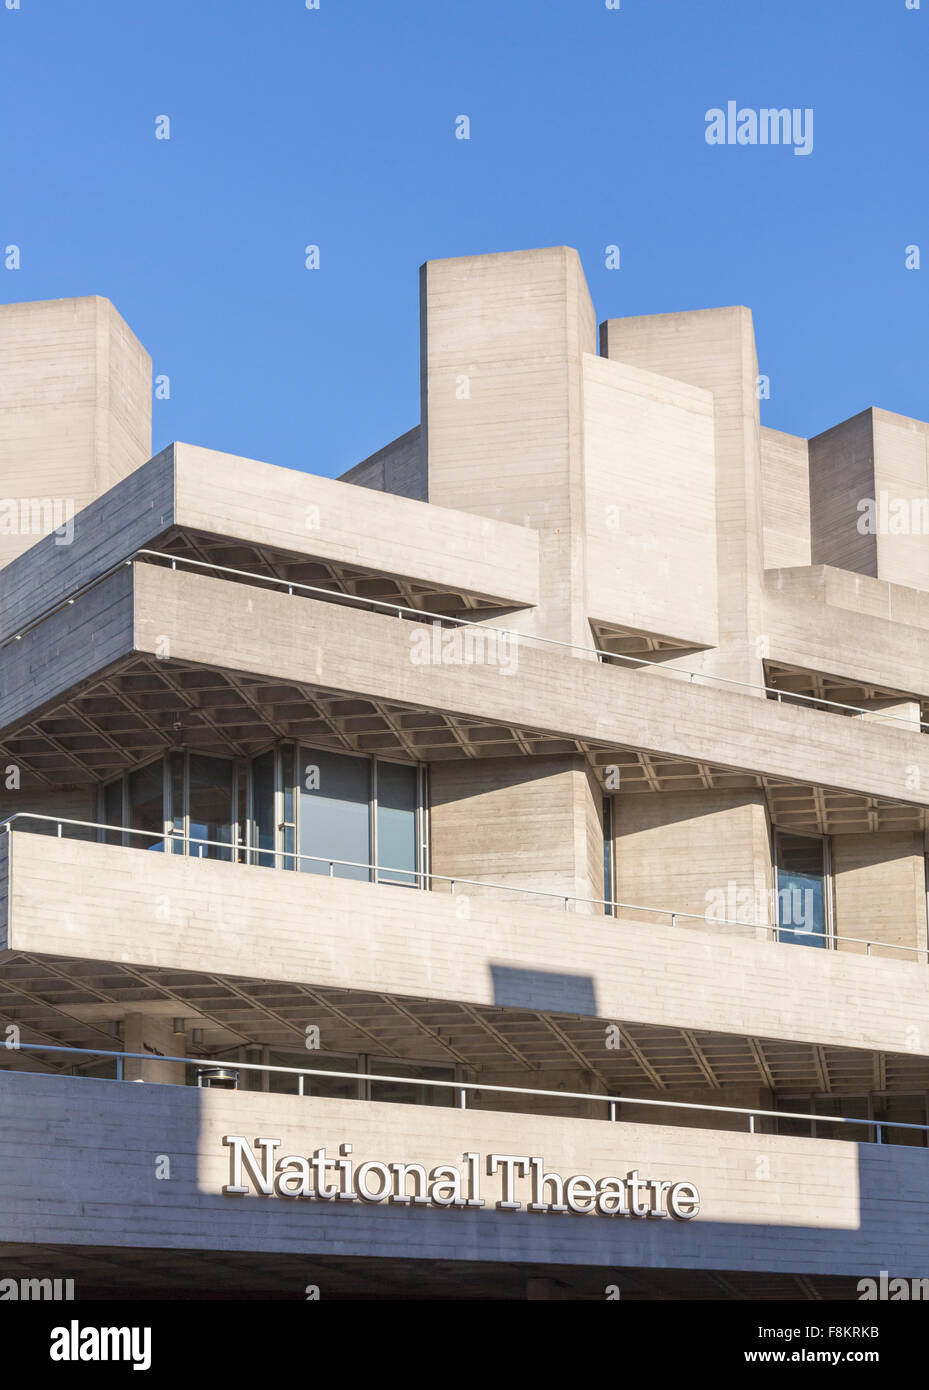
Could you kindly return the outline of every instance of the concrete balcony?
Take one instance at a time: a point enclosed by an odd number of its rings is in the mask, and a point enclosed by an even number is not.
[[[50,534],[4,568],[0,589],[0,641],[6,641],[55,604],[102,576],[138,547],[169,545],[175,552],[335,589],[455,611],[535,606],[539,591],[539,543],[537,533],[527,528],[203,448],[173,443],[75,516],[72,541],[66,545]]]
[[[886,1084],[925,1089],[929,1083],[929,970],[922,964],[772,943],[744,934],[598,916],[488,896],[467,885],[450,894],[163,854],[14,830],[0,837],[0,1017],[21,1024],[24,1040],[62,1040],[74,1046],[113,1046],[105,1023],[137,1011],[185,1017],[203,1030],[208,1049],[260,1041],[278,1047],[304,1047],[306,1024],[320,1023],[327,1052],[371,1052],[489,1070],[507,1068],[528,1085],[540,1074],[583,1065],[600,1092],[646,1086],[671,1094],[678,1088],[743,1086],[822,1089],[825,1082],[869,1091],[880,1076]],[[606,1050],[605,1023],[621,1025],[622,1048]]]
[[[929,665],[925,632],[929,626],[929,593],[826,565],[769,570],[766,575],[765,612],[771,662],[839,678],[850,687],[888,687],[906,692],[923,704],[929,699]]]
[[[614,761],[648,764],[657,786],[744,786],[744,779],[826,789],[820,828],[828,830],[829,789],[837,790],[847,820],[850,797],[875,808],[880,827],[922,829],[929,800],[928,742],[918,733],[844,718],[831,712],[792,707],[728,688],[690,683],[676,675],[622,668],[521,641],[517,660],[480,662],[433,656],[440,631],[387,616],[136,562],[121,569],[4,650],[0,683],[0,719],[5,753],[28,769],[87,782],[172,743],[181,715],[203,751],[246,752],[275,737],[332,733],[332,717],[371,716],[375,722],[361,727],[356,746],[362,751],[398,751],[423,760],[585,751],[598,767]]]
[[[592,1270],[601,1290],[625,1269],[722,1271],[861,1278],[888,1268],[904,1278],[925,1275],[924,1227],[929,1217],[929,1160],[925,1151],[876,1145],[527,1115],[5,1073],[0,1076],[0,1252],[73,1248],[75,1259],[102,1247],[117,1270],[119,1251],[150,1249],[154,1263],[171,1251],[177,1280],[177,1251],[251,1252],[299,1256],[303,1283],[330,1258],[429,1260]],[[515,1167],[512,1191],[506,1192],[499,1155],[541,1160],[540,1172],[559,1175],[577,1210],[530,1210],[567,1204],[550,1182],[533,1191],[531,1174]],[[618,1191],[602,1180],[616,1178],[629,1208],[636,1200],[627,1185],[633,1172],[639,1176],[638,1215],[598,1214],[588,1193]],[[312,1197],[321,1173],[308,1165],[315,1155],[329,1164],[349,1154],[352,1170],[325,1169],[331,1199]],[[385,1166],[421,1164],[426,1182]],[[386,1201],[389,1192],[422,1201]]]

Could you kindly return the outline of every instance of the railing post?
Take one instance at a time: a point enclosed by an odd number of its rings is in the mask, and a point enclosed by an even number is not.
[[[612,1122],[616,1120],[616,1102],[611,1100],[609,1103],[609,1120]]]
[[[62,839],[62,824],[59,820],[57,823],[57,837]]]
[[[755,1118],[754,1114],[749,1114],[749,1134],[755,1134]]]
[[[678,914],[671,912],[671,923],[672,927],[676,927],[676,915]]]
[[[465,1109],[467,1108],[467,1098],[466,1089],[462,1087],[458,1092],[458,1108]]]
[[[570,899],[566,896],[564,899],[564,909],[566,912],[569,911],[569,905]]]
[[[117,1056],[116,1061],[116,1079],[121,1082],[124,1078],[123,1073],[123,1056]]]
[[[869,958],[871,955],[871,946],[872,944],[870,940],[866,944],[866,954]]]
[[[328,861],[329,865],[329,877],[334,879],[334,861]]]
[[[883,1126],[882,1122],[875,1122],[876,1136],[876,1144],[883,1144],[883,1139],[882,1134],[883,1130]]]

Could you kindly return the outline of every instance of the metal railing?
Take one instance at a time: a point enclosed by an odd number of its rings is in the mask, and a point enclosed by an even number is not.
[[[466,1109],[468,1092],[487,1092],[524,1097],[539,1097],[554,1101],[577,1100],[606,1105],[610,1122],[617,1121],[616,1106],[624,1105],[730,1116],[745,1116],[748,1120],[748,1132],[754,1134],[756,1119],[798,1120],[828,1124],[847,1124],[874,1130],[876,1143],[883,1144],[885,1130],[900,1129],[929,1134],[929,1125],[781,1110],[724,1106],[682,1101],[520,1087],[426,1077],[395,1076],[365,1071],[339,1071],[308,1067],[291,1067],[265,1063],[252,1063],[205,1056],[192,1057],[26,1043],[19,1043],[9,1051],[59,1054],[116,1059],[117,1081],[124,1080],[124,1062],[128,1059],[150,1063],[179,1063],[203,1069],[218,1068],[225,1070],[292,1075],[298,1079],[298,1095],[305,1095],[300,1081],[307,1077],[396,1084],[444,1089],[455,1093],[457,1108]]]
[[[668,920],[670,925],[697,923],[712,930],[728,927],[766,931],[775,944],[785,936],[822,941],[824,948],[841,941],[866,947],[865,954],[870,957],[874,948],[925,956],[929,964],[929,946],[914,946],[809,930],[801,926],[723,918],[614,900],[583,896],[434,873],[408,867],[404,868],[304,854],[298,851],[261,848],[242,841],[221,841],[186,835],[172,829],[160,833],[116,825],[65,818],[30,812],[16,812],[0,820],[0,831],[9,834],[17,821],[36,821],[56,826],[56,838],[63,838],[63,827],[72,826],[123,839],[133,835],[145,838],[172,854],[175,846],[195,847],[195,852],[184,854],[188,858],[263,867],[289,868],[288,861],[327,865],[327,877],[336,878],[336,868],[366,870],[370,881],[385,885],[416,888],[439,883],[448,885],[451,895],[461,886],[553,900],[569,912],[572,904],[610,909],[606,915],[618,916],[619,911],[648,913]],[[219,854],[203,853],[214,848]]]
[[[57,602],[0,643],[0,650],[23,637],[47,619],[102,583],[114,573],[138,559],[154,559],[168,562],[173,570],[180,564],[234,577],[252,584],[266,584],[278,587],[290,594],[303,593],[333,602],[349,604],[419,621],[427,619],[453,627],[470,627],[499,634],[518,643],[531,643],[573,651],[607,664],[625,663],[706,682],[733,686],[775,697],[778,703],[798,702],[879,722],[899,722],[912,731],[929,731],[929,722],[805,694],[667,664],[628,654],[590,647],[396,603],[284,579],[271,574],[260,574],[189,557],[143,547],[134,551],[73,591],[68,597]],[[920,698],[901,694],[898,698]]]

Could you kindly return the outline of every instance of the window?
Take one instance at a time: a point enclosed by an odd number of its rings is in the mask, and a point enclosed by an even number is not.
[[[271,749],[252,760],[252,815],[253,829],[251,842],[254,847],[250,862],[274,868],[275,862],[275,752]]]
[[[301,748],[299,762],[299,833],[300,869],[305,872],[366,881],[374,877],[383,882],[414,887],[421,882],[422,866],[420,859],[424,789],[420,769],[414,765],[397,763],[383,759]]]
[[[128,774],[129,827],[146,833],[128,837],[130,844],[137,848],[164,852],[164,844],[164,833],[164,808],[165,796],[163,763],[160,759]]]
[[[232,845],[235,841],[234,796],[235,767],[232,760],[191,753],[189,757],[187,803],[189,852],[199,857],[226,860],[232,860]]]
[[[881,1121],[886,1127],[881,1132],[881,1143],[920,1147],[927,1147],[926,1131],[896,1127],[902,1125],[927,1125],[927,1093],[912,1093],[874,1093],[861,1095],[809,1094],[779,1096],[774,1104],[777,1110],[802,1113],[811,1112],[810,1120],[784,1117],[776,1121],[777,1134],[790,1136],[842,1140],[849,1142],[876,1142],[877,1136],[874,1125],[841,1123],[840,1119]]]
[[[828,840],[822,837],[776,833],[777,853],[777,892],[779,941],[822,948],[830,945],[831,925],[831,870]]]
[[[602,806],[603,834],[603,897],[605,902],[604,915],[613,915],[614,910],[612,904],[615,900],[614,869],[612,799],[604,796]]]
[[[371,826],[371,762],[366,758],[303,748],[301,752],[301,781],[299,795],[299,847],[301,872],[327,875],[342,878],[368,880],[371,874],[367,866],[372,861]]]
[[[236,835],[235,803],[236,769],[231,759],[173,752],[120,776],[103,786],[100,815],[106,825],[119,825],[139,834],[103,832],[105,842],[164,852],[172,832],[179,838],[173,842],[173,851],[208,858],[231,859]]]
[[[454,1106],[458,1097],[453,1087],[446,1086],[431,1086],[416,1083],[416,1077],[428,1077],[435,1080],[452,1081],[456,1080],[455,1067],[440,1067],[416,1063],[400,1062],[395,1059],[371,1059],[366,1071],[398,1078],[411,1078],[409,1082],[403,1080],[391,1081],[369,1081],[370,1099],[375,1101],[437,1106]]]
[[[248,763],[192,752],[173,752],[109,781],[101,788],[99,816],[106,825],[125,828],[99,832],[104,842],[165,850],[173,834],[172,852],[198,857],[250,863],[336,877],[417,887],[423,884],[426,867],[426,772],[423,766],[367,756],[307,748],[284,743],[257,755]]]
[[[417,768],[380,760],[374,762],[376,819],[376,859],[379,881],[417,886],[418,775]]]

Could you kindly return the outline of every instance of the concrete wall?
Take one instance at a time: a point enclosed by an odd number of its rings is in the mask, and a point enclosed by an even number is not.
[[[875,491],[872,495],[880,502],[882,492],[887,495],[889,531],[881,525],[877,539],[877,574],[879,578],[923,591],[929,590],[929,424],[874,408],[872,414],[874,434]],[[899,520],[890,510],[895,504],[899,510]]]
[[[840,935],[924,948],[928,945],[927,930],[926,866],[924,837],[921,832],[833,835],[832,840],[836,932]],[[839,950],[864,951],[865,947],[839,941]]]
[[[571,248],[556,248],[427,262],[421,276],[423,415],[431,502],[534,528],[540,533],[542,589],[538,613],[522,618],[525,628],[561,640],[590,645],[584,589],[583,406],[581,354],[595,351],[595,317],[578,255]]]
[[[701,918],[710,909],[717,920],[725,917],[752,923],[769,921],[773,883],[770,838],[764,795],[761,790],[727,791],[621,794],[613,798],[617,892],[618,901],[691,913]]]
[[[808,440],[763,427],[760,432],[764,538],[764,563],[766,568],[809,566],[811,562],[810,486]]]
[[[428,501],[428,480],[421,427],[417,425],[340,476],[341,481],[421,501]]]
[[[473,879],[571,896],[601,899],[603,895],[602,795],[580,756],[495,759],[433,764],[430,782],[431,863],[434,874]],[[559,897],[534,901],[563,911],[563,903]],[[465,888],[466,893],[480,895],[491,890]],[[514,902],[514,893],[506,892],[505,901]]]
[[[857,524],[861,515],[857,506],[861,499],[874,495],[874,464],[871,413],[869,409],[809,440],[809,461],[811,524],[811,561],[813,565],[824,564],[873,576],[877,575],[877,538],[859,532]]]
[[[0,1242],[234,1250],[551,1263],[869,1275],[888,1268],[901,1277],[922,1277],[926,1270],[924,1229],[929,1216],[929,1170],[923,1150],[595,1120],[471,1112],[453,1109],[147,1085],[0,1073],[0,1103],[6,1118],[0,1134]],[[565,1175],[624,1176],[634,1169],[643,1177],[696,1183],[700,1196],[700,1214],[686,1222],[527,1212],[522,1189],[520,1211],[494,1210],[501,1195],[499,1176],[482,1178],[483,1210],[286,1199],[221,1193],[230,1176],[228,1152],[221,1139],[229,1134],[280,1138],[279,1155],[337,1154],[340,1143],[352,1143],[355,1161],[420,1162],[427,1168],[461,1161],[462,1153],[501,1154],[541,1156],[547,1169]],[[164,1155],[171,1160],[170,1180],[155,1177]]]
[[[30,498],[58,500],[61,517],[75,513],[142,464],[151,454],[151,359],[108,299],[90,297],[0,306],[0,473],[4,503],[19,503]],[[11,511],[0,526],[0,564],[6,564],[52,528],[25,529],[20,508],[20,524],[14,524]]]
[[[718,640],[715,471],[713,400],[712,394],[620,363],[585,355],[583,359],[587,610],[591,619],[672,638],[691,646],[715,646]]]

